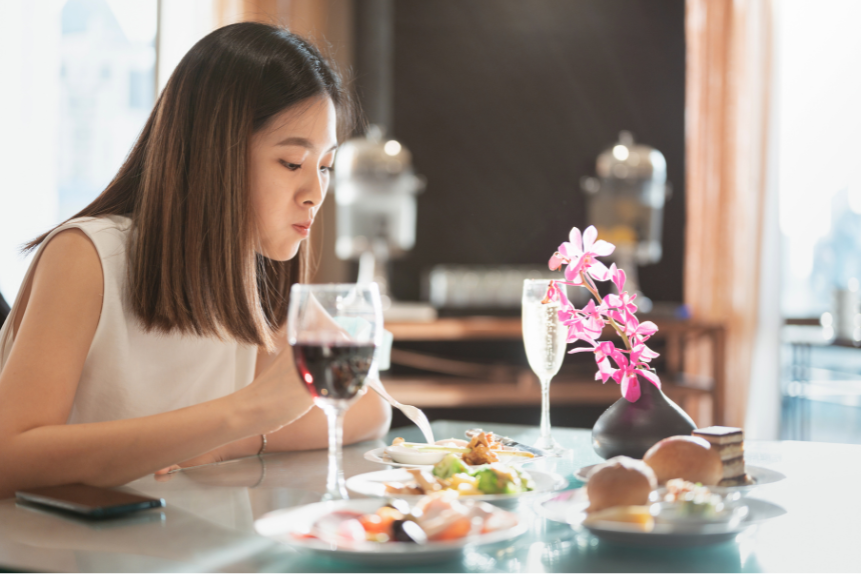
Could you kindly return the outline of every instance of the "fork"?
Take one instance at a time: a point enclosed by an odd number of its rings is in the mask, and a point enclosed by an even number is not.
[[[403,404],[394,399],[386,390],[378,377],[368,377],[366,380],[367,385],[393,406],[400,410],[405,416],[416,424],[422,432],[427,443],[434,444],[434,434],[427,418],[423,411],[413,406]]]

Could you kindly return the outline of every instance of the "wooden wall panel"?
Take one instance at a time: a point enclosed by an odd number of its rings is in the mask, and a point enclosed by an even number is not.
[[[394,264],[393,287],[397,298],[418,299],[421,274],[433,264],[497,264],[545,262],[573,225],[586,225],[584,198],[578,187],[581,176],[593,174],[595,157],[625,129],[664,152],[675,193],[666,208],[663,261],[640,271],[643,290],[656,300],[681,302],[684,229],[684,112],[685,78],[684,0],[438,0],[432,2],[401,0],[394,3],[394,134],[413,151],[417,171],[427,177],[428,189],[419,199],[417,245],[412,254]],[[361,28],[355,40],[362,43]]]

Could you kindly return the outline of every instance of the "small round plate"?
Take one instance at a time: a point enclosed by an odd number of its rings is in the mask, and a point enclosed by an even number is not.
[[[432,465],[415,465],[398,463],[392,460],[390,456],[386,452],[386,448],[384,447],[379,448],[367,451],[364,455],[364,459],[372,462],[395,467],[414,468],[432,468]]]
[[[386,448],[382,447],[367,451],[364,455],[365,460],[394,467],[409,468],[421,468],[430,469],[434,465],[423,465],[405,464],[394,462],[386,452]],[[541,457],[528,458],[517,456],[507,456],[503,455],[499,457],[499,462],[505,465],[514,466],[521,465],[527,463],[534,462]]]
[[[352,492],[369,497],[394,497],[410,501],[420,499],[422,495],[395,495],[387,494],[384,483],[405,483],[410,482],[414,479],[409,472],[403,469],[392,469],[361,474],[348,478],[345,486]],[[470,499],[489,502],[496,502],[515,499],[519,497],[541,494],[545,495],[567,488],[568,482],[562,476],[533,470],[528,470],[535,484],[535,489],[529,492],[507,495],[500,494],[488,495],[461,495],[461,499],[466,500]]]
[[[585,487],[561,493],[541,503],[537,508],[538,514],[547,519],[587,529],[597,537],[623,544],[642,546],[683,547],[709,545],[732,540],[740,533],[753,525],[782,515],[787,512],[784,508],[769,502],[752,498],[743,498],[732,503],[736,506],[748,508],[746,514],[740,513],[742,520],[724,524],[707,522],[694,525],[689,521],[674,523],[658,523],[652,532],[643,532],[626,523],[605,522],[589,525],[582,525],[586,515],[585,510],[589,504]]]
[[[784,474],[770,469],[746,464],[745,469],[746,473],[753,479],[754,483],[749,485],[724,487],[709,486],[709,489],[716,493],[746,493],[760,486],[778,482],[786,478]],[[588,477],[592,470],[600,464],[593,464],[595,465],[585,466],[574,473],[573,477],[578,480],[585,483],[588,482]]]
[[[422,545],[392,542],[384,543],[362,542],[347,547],[303,536],[319,518],[329,513],[347,509],[363,513],[372,513],[388,502],[384,499],[362,499],[324,502],[270,512],[254,522],[257,533],[285,543],[298,550],[327,556],[338,560],[369,565],[390,565],[399,566],[434,563],[457,558],[468,545],[485,545],[513,539],[525,532],[526,526],[522,520],[512,528],[445,542],[433,542]]]

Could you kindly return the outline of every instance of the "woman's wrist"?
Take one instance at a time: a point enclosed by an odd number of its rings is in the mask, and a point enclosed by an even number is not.
[[[255,455],[259,452],[261,444],[261,435],[253,435],[248,437],[241,439],[224,446],[223,451],[225,460],[232,459],[236,459]]]

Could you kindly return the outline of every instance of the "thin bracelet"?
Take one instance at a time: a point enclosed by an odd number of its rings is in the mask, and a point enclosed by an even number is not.
[[[263,455],[265,451],[267,446],[267,438],[265,434],[261,434],[262,440],[262,444],[260,449],[257,454],[258,456]]]
[[[256,484],[250,486],[251,489],[256,488],[261,485],[264,481],[266,477],[266,468],[265,459],[261,458],[259,459],[261,466],[261,475]]]

